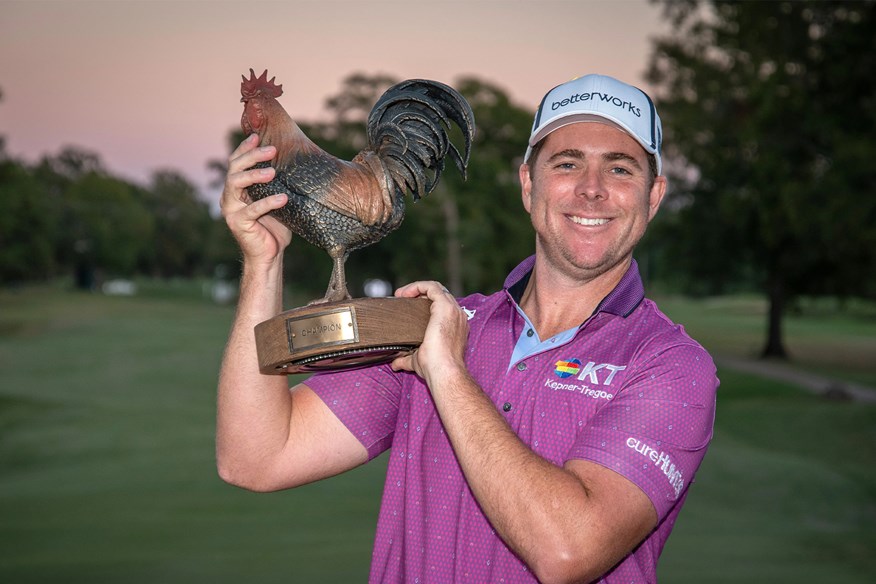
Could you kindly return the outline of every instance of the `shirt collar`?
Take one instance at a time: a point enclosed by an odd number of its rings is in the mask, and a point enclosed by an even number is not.
[[[593,314],[604,312],[627,318],[644,299],[644,287],[639,272],[636,260],[632,259],[629,268],[616,286],[598,305]],[[510,272],[504,283],[504,287],[511,298],[519,305],[535,264],[535,256],[533,255],[524,260]]]

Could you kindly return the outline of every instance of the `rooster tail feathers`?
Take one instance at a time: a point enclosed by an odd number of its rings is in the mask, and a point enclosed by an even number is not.
[[[377,102],[369,115],[367,130],[370,149],[377,153],[390,173],[398,189],[411,191],[413,198],[417,200],[434,190],[445,167],[445,160],[449,155],[465,179],[475,130],[474,116],[470,106],[463,96],[448,86],[438,82],[425,80],[408,80],[389,88]],[[448,132],[451,128],[451,122],[455,123],[463,134],[465,143],[464,154],[451,142]]]

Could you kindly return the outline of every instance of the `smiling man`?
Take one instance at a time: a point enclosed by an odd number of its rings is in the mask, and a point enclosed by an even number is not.
[[[396,290],[396,296],[426,296],[434,302],[424,341],[417,351],[388,365],[314,376],[289,391],[281,377],[259,375],[251,326],[278,313],[283,252],[289,233],[265,214],[284,203],[282,196],[247,204],[244,188],[271,178],[246,169],[274,154],[248,139],[231,157],[222,210],[244,253],[240,304],[220,376],[217,448],[220,473],[227,481],[258,491],[288,488],[343,472],[392,448],[372,559],[370,582],[655,582],[657,561],[712,437],[717,379],[711,357],[646,298],[633,253],[667,190],[660,157],[661,124],[650,98],[639,90],[607,76],[589,75],[551,89],[538,110],[520,176],[523,203],[535,230],[535,254],[511,271],[501,292],[455,299],[437,282],[417,282]]]

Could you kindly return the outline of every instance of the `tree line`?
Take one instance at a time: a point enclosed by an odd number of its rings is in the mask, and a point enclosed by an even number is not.
[[[44,156],[38,163],[30,165],[12,158],[0,147],[0,196],[6,211],[0,215],[0,283],[10,284],[72,275],[80,288],[91,288],[104,278],[143,275],[164,278],[204,275],[213,263],[223,260],[223,245],[227,243],[195,187],[179,172],[169,170],[155,171],[148,185],[139,185],[112,175],[102,164],[98,154],[76,147],[66,147],[56,154]]]
[[[764,354],[783,356],[782,317],[800,295],[876,298],[876,75],[876,28],[873,2],[747,2],[707,0],[653,0],[660,5],[673,34],[655,40],[646,73],[664,123],[664,155],[671,191],[637,255],[649,284],[687,294],[710,295],[747,291],[762,291],[770,307]],[[175,171],[156,172],[148,186],[135,185],[107,173],[96,154],[71,147],[29,166],[5,154],[0,139],[0,198],[6,205],[0,220],[0,283],[75,275],[82,286],[97,274],[184,277],[210,274],[223,265],[233,277],[239,268],[238,252],[224,225],[185,178]],[[353,253],[346,267],[353,294],[361,296],[364,280],[380,277],[395,285],[422,278],[442,280],[456,294],[500,288],[507,272],[534,249],[532,230],[521,203],[517,174],[534,113],[514,103],[500,86],[467,76],[452,83],[472,104],[478,127],[467,182],[449,167],[434,193],[408,208],[402,227],[376,244]],[[330,153],[349,160],[365,146],[365,121],[374,102],[397,78],[357,73],[345,79],[337,94],[327,98],[328,122],[313,123],[297,120],[306,134]],[[332,265],[324,251],[296,238],[285,256],[288,288],[301,302],[321,296]],[[224,176],[224,161],[208,161],[219,182]],[[243,139],[239,129],[229,132],[229,151]]]
[[[143,276],[159,278],[209,276],[220,266],[232,279],[239,270],[238,251],[221,218],[210,216],[210,206],[191,183],[176,170],[156,171],[148,185],[135,184],[113,175],[103,165],[97,153],[70,146],[31,165],[11,157],[0,144],[0,194],[7,210],[0,218],[0,284],[43,280],[72,275],[79,287],[90,288],[101,278]],[[531,121],[531,111],[514,104],[502,89],[476,78],[461,78],[455,85],[472,104],[479,129],[466,182],[452,167],[445,172],[435,193],[414,205],[408,197],[408,212],[401,228],[377,244],[354,253],[348,264],[348,278],[361,295],[364,281],[378,277],[395,285],[416,279],[440,279],[457,292],[500,287],[505,273],[531,250],[533,237],[520,201],[516,168],[520,164]],[[375,100],[398,79],[384,75],[351,74],[325,103],[331,121],[317,124],[298,120],[304,131],[327,151],[348,161],[365,146],[365,121]],[[324,251],[296,238],[286,254],[287,281],[294,294],[309,299],[321,296],[332,265]],[[225,175],[225,160],[208,161],[219,187]],[[239,129],[229,131],[229,152],[244,138]]]

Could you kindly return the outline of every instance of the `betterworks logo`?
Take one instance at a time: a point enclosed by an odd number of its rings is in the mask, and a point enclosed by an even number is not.
[[[580,371],[582,363],[577,359],[572,359],[567,361],[561,360],[556,362],[555,374],[561,378],[567,378],[578,374]]]

